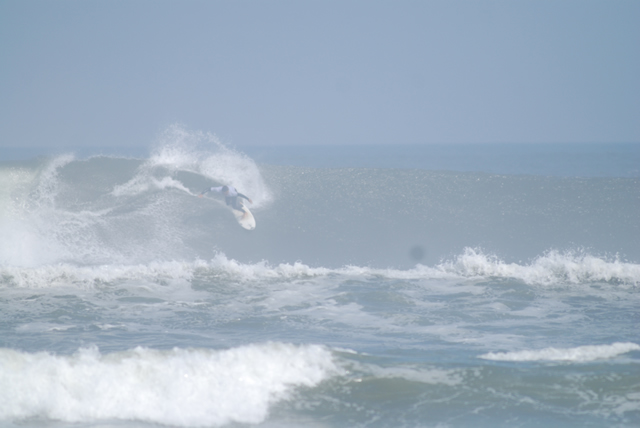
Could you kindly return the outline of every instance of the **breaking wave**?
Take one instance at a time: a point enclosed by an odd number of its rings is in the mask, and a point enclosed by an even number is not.
[[[515,279],[531,285],[546,285],[606,283],[622,286],[637,286],[640,282],[640,265],[606,260],[587,255],[560,254],[555,252],[540,257],[527,265],[504,262],[493,256],[487,256],[478,250],[466,249],[464,253],[453,260],[444,262],[432,267],[418,265],[411,269],[381,269],[368,267],[350,266],[334,269],[322,267],[315,268],[300,262],[272,265],[265,261],[254,263],[241,263],[222,254],[217,255],[209,261],[199,260],[191,262],[170,261],[133,265],[115,265],[77,266],[63,263],[30,268],[9,266],[0,268],[0,286],[24,288],[47,288],[72,285],[83,288],[92,288],[135,280],[156,283],[172,282],[186,284],[200,277],[219,277],[231,282],[296,280],[337,276],[341,277],[368,278],[376,277],[392,279],[419,280],[462,280]]]
[[[414,170],[280,167],[256,164],[250,157],[221,143],[214,135],[173,126],[165,130],[147,160],[98,156],[79,160],[71,154],[35,161],[28,165],[0,164],[0,263],[4,283],[37,284],[39,276],[68,276],[80,282],[91,282],[91,275],[98,279],[165,271],[162,275],[193,275],[197,269],[220,270],[239,279],[328,275],[378,275],[393,278],[515,278],[531,284],[602,282],[637,285],[640,279],[640,266],[637,262],[637,211],[627,201],[636,194],[637,179],[562,179],[550,177],[513,177],[472,173],[452,173]],[[252,209],[258,225],[254,231],[245,234],[220,199],[193,197],[207,187],[224,184],[234,185],[253,200]],[[107,265],[115,270],[106,274]],[[602,254],[621,254],[609,258]]]
[[[28,353],[7,349],[0,349],[0,419],[44,418],[69,422],[77,422],[114,419],[146,421],[186,427],[199,426],[220,426],[232,422],[256,424],[266,419],[271,405],[282,400],[287,400],[297,387],[312,387],[340,372],[329,350],[317,345],[298,346],[281,343],[267,343],[259,345],[250,345],[220,351],[201,349],[176,349],[164,351],[139,347],[127,351],[101,354],[96,347],[84,348],[70,356],[58,356],[46,352]]]

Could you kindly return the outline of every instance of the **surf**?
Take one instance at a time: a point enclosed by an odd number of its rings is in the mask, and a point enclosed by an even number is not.
[[[567,177],[446,171],[424,168],[285,165],[255,159],[205,133],[175,127],[167,130],[145,156],[81,156],[71,154],[0,164],[0,326],[0,419],[11,425],[163,424],[188,427],[251,424],[265,426],[406,424],[419,425],[426,420],[474,425],[481,419],[493,426],[510,418],[530,415],[569,426],[630,424],[638,420],[637,374],[638,340],[632,321],[637,311],[640,280],[637,217],[637,177]],[[258,227],[252,231],[241,229],[222,200],[196,198],[200,191],[215,184],[231,184],[253,199]]]
[[[571,178],[497,175],[485,173],[378,168],[316,168],[260,164],[239,150],[223,144],[215,135],[172,126],[163,132],[146,157],[91,156],[83,159],[68,154],[19,165],[8,163],[0,164],[0,173],[5,179],[1,191],[0,234],[5,243],[0,250],[0,266],[35,266],[62,263],[81,265],[131,264],[170,261],[212,260],[219,254],[248,265],[264,262],[273,265],[301,263],[313,267],[334,269],[350,265],[370,268],[410,270],[419,265],[449,269],[479,270],[481,275],[504,275],[497,271],[503,269],[527,281],[542,282],[550,270],[549,282],[563,274],[573,282],[593,275],[600,260],[605,262],[602,272],[616,270],[611,281],[634,282],[633,266],[640,260],[634,201],[638,178]],[[250,207],[260,226],[246,235],[221,200],[195,198],[203,189],[229,183],[254,201]],[[591,263],[595,264],[582,274],[579,267]],[[536,267],[517,270],[535,261]],[[467,249],[482,249],[474,256]],[[501,262],[491,263],[487,258],[494,257]]]

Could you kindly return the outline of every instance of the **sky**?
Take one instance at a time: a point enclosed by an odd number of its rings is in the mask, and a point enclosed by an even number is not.
[[[435,1],[315,0],[208,1],[120,0],[67,1],[0,0],[0,147],[52,147],[147,146],[168,127],[177,123],[190,130],[208,132],[233,145],[404,144],[463,143],[640,143],[640,0]]]

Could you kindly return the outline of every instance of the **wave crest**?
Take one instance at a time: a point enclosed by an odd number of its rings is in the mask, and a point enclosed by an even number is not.
[[[73,285],[89,288],[97,286],[135,280],[156,283],[187,283],[198,277],[224,277],[226,281],[236,282],[282,280],[293,280],[334,276],[363,278],[372,277],[411,280],[481,280],[491,278],[517,279],[531,285],[548,285],[602,283],[632,286],[640,285],[640,265],[615,261],[611,262],[589,255],[577,257],[569,254],[550,253],[538,258],[528,265],[506,263],[493,256],[488,256],[477,250],[468,249],[453,261],[442,263],[434,267],[419,265],[411,269],[382,269],[358,266],[347,266],[336,269],[321,267],[312,267],[301,262],[272,265],[265,261],[254,263],[241,263],[220,252],[211,260],[153,262],[135,265],[114,265],[78,266],[67,264],[48,265],[36,267],[20,267],[10,266],[0,267],[0,285],[22,288],[46,288]]]
[[[573,252],[561,253],[557,251],[550,251],[544,255],[538,257],[529,264],[506,263],[495,256],[485,254],[479,249],[465,248],[464,252],[453,260],[441,263],[436,267],[440,271],[467,277],[517,278],[529,284],[551,285],[556,284],[574,284],[600,282],[636,285],[640,284],[640,265],[622,262],[618,260],[610,261],[587,254],[577,254]]]
[[[257,345],[248,345],[221,351],[201,349],[178,349],[163,351],[138,347],[131,350],[102,355],[96,347],[81,349],[73,356],[57,356],[45,352],[26,353],[4,348],[0,352],[0,419],[23,419],[35,417],[74,422],[114,419],[137,420],[188,427],[193,426],[220,426],[231,422],[248,423],[259,423],[265,420],[273,403],[288,399],[295,388],[301,386],[312,387],[340,372],[329,350],[319,345],[298,346],[274,342]]]

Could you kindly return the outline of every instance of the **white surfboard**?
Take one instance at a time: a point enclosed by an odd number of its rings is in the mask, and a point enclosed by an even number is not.
[[[244,207],[244,212],[234,209],[229,206],[226,206],[229,208],[240,225],[242,227],[247,230],[251,230],[255,229],[256,225],[255,219],[253,215],[247,207],[239,201],[238,202]],[[202,198],[203,194],[196,195],[192,193],[190,194]],[[217,200],[217,202],[223,205],[227,205],[222,201]]]
[[[244,205],[244,212],[235,209],[231,209],[235,217],[238,222],[243,228],[247,230],[251,230],[255,229],[256,225],[255,219],[249,209]]]

